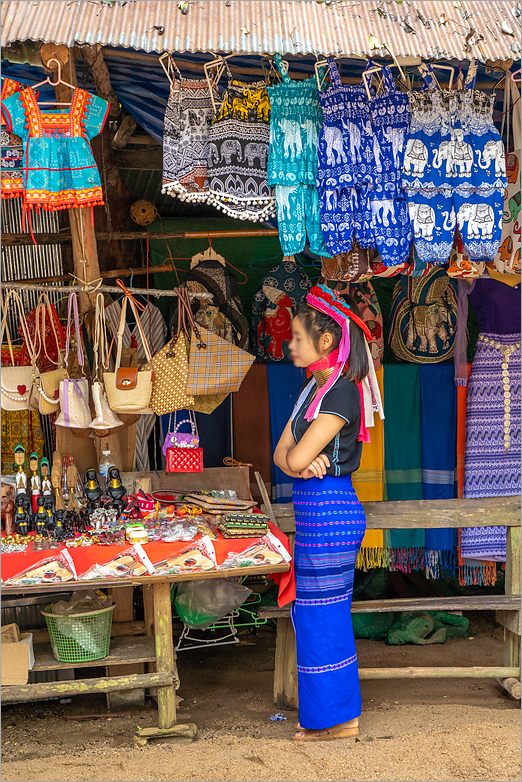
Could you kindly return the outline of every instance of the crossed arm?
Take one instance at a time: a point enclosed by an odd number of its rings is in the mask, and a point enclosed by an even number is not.
[[[328,457],[322,451],[343,427],[346,421],[339,416],[328,413],[320,413],[317,418],[311,424],[297,445],[291,430],[291,421],[287,423],[274,454],[274,462],[284,473],[294,478],[301,477],[307,479],[313,477],[323,477],[330,464]]]

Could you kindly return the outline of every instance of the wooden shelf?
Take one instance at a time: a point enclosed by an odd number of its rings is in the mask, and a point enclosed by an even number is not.
[[[505,610],[516,611],[520,610],[520,596],[512,595],[489,595],[485,596],[468,596],[421,598],[402,598],[383,600],[353,601],[352,606],[352,613],[362,613],[434,610],[446,611],[463,610],[474,611],[491,610]],[[266,618],[290,617],[290,607],[264,606],[259,609],[259,617]]]
[[[116,665],[122,665],[156,661],[155,642],[154,636],[144,636],[140,637],[130,636],[111,638],[110,652],[108,656],[98,660],[75,663],[67,663],[56,660],[53,655],[50,644],[34,644],[35,663],[32,672],[81,668],[89,668]]]

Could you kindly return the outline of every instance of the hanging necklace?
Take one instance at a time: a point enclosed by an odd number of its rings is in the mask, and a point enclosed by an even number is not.
[[[501,352],[502,356],[502,369],[504,408],[504,445],[506,453],[509,451],[511,443],[511,392],[509,374],[509,361],[511,354],[520,349],[521,342],[507,345],[488,337],[483,334],[479,334],[478,339]]]

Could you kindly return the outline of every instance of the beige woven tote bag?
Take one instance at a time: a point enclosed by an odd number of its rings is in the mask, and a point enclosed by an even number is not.
[[[176,332],[173,338],[143,367],[154,371],[154,384],[150,404],[151,410],[158,415],[166,414],[183,409],[192,408],[194,404],[194,397],[185,392],[188,370],[188,361],[187,338],[192,326],[192,316],[188,289],[179,287],[177,291],[178,295],[178,316]]]

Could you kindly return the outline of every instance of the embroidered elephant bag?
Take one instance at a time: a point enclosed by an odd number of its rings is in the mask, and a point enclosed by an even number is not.
[[[389,343],[395,356],[400,360],[417,363],[438,363],[448,360],[453,356],[457,317],[457,305],[458,301],[457,282],[448,277],[445,268],[435,267],[424,277],[406,277],[402,275],[394,290],[389,320]]]

